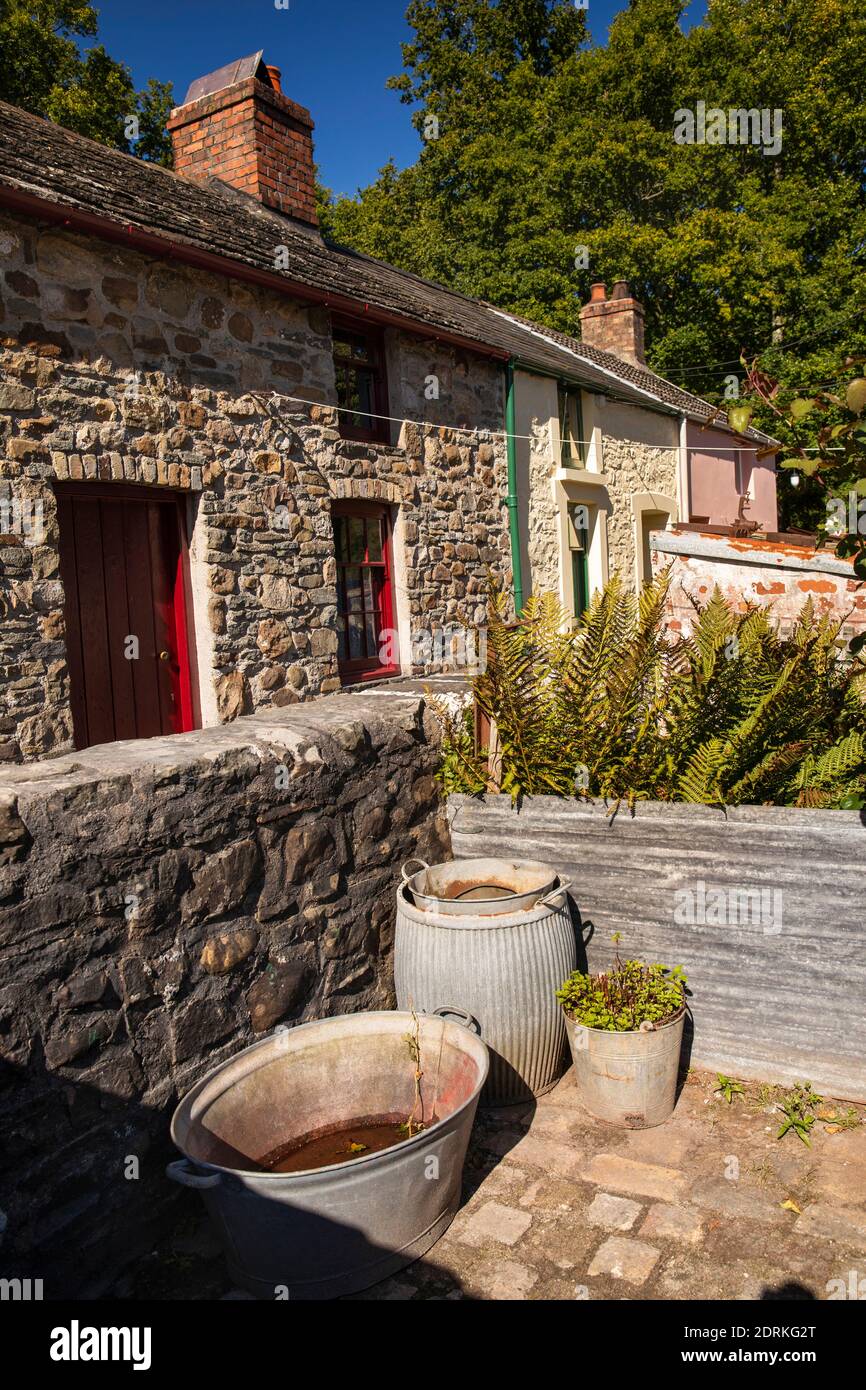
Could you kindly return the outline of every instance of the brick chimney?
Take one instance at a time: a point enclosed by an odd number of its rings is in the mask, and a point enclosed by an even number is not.
[[[256,198],[265,205],[309,225],[317,226],[312,131],[314,127],[309,112],[282,94],[279,68],[263,63],[261,51],[193,82],[182,105],[173,110],[167,126],[172,136],[175,172],[191,180],[204,180],[212,175]]]
[[[583,307],[580,314],[582,341],[610,352],[628,362],[645,367],[644,342],[644,307],[631,296],[627,281],[617,281],[614,285],[610,298],[606,298],[606,288],[603,282],[592,284],[590,302]]]

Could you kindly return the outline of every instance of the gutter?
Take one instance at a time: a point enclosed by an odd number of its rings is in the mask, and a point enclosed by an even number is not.
[[[509,359],[506,366],[506,433],[508,490],[506,498],[509,518],[515,616],[519,619],[524,607],[524,601],[517,487],[516,421],[514,359]]]
[[[303,302],[316,304],[356,317],[360,315],[375,323],[399,328],[504,363],[508,361],[508,352],[484,343],[338,293],[332,293],[235,260],[230,257],[127,224],[120,224],[102,216],[54,203],[34,195],[0,185],[0,204],[31,217],[137,250],[163,261],[176,262],[230,279],[256,285]]]

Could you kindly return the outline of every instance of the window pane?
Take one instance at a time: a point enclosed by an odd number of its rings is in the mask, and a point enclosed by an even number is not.
[[[338,649],[338,661],[346,660],[347,652],[346,625],[345,619],[339,616],[337,621]]]
[[[346,517],[337,517],[334,521],[335,551],[337,560],[344,561],[348,559],[346,536]]]
[[[360,567],[347,567],[344,572],[347,607],[350,612],[360,612],[363,608],[363,599]]]
[[[363,572],[364,586],[364,606],[366,611],[372,612],[376,606],[373,585],[372,572],[366,567]]]
[[[348,522],[348,559],[353,565],[364,562],[366,548],[364,519],[360,517],[349,517]]]
[[[367,640],[367,655],[374,658],[378,653],[378,625],[374,614],[367,614],[366,618]]]
[[[379,518],[370,518],[367,523],[368,557],[369,562],[381,562],[383,558],[383,521]]]
[[[362,614],[351,613],[348,619],[349,647],[349,655],[351,659],[363,658],[365,654],[364,645],[364,620]]]
[[[370,348],[367,339],[362,335],[356,335],[338,331],[334,336],[334,354],[343,360],[350,361],[370,362],[371,358]]]
[[[385,372],[379,333],[336,328],[334,334],[334,358],[336,385],[341,427],[348,436],[382,438],[389,438],[386,421],[377,419],[377,412],[382,410],[380,402],[384,400],[384,380]]]
[[[375,402],[374,379],[373,374],[366,370],[361,370],[350,373],[351,378],[347,383],[345,406],[356,413],[351,417],[356,427],[371,430],[376,426],[373,416]]]

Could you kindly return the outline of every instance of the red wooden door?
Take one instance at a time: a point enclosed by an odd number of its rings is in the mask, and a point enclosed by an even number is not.
[[[184,502],[178,495],[149,489],[97,484],[57,484],[61,574],[65,589],[65,615],[75,741],[77,749],[111,741],[182,732],[197,726],[193,706],[187,627],[187,562]]]

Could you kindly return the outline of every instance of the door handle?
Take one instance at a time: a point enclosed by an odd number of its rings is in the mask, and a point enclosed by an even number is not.
[[[164,662],[168,662],[170,659],[170,652],[164,650],[159,653],[159,659]]]

